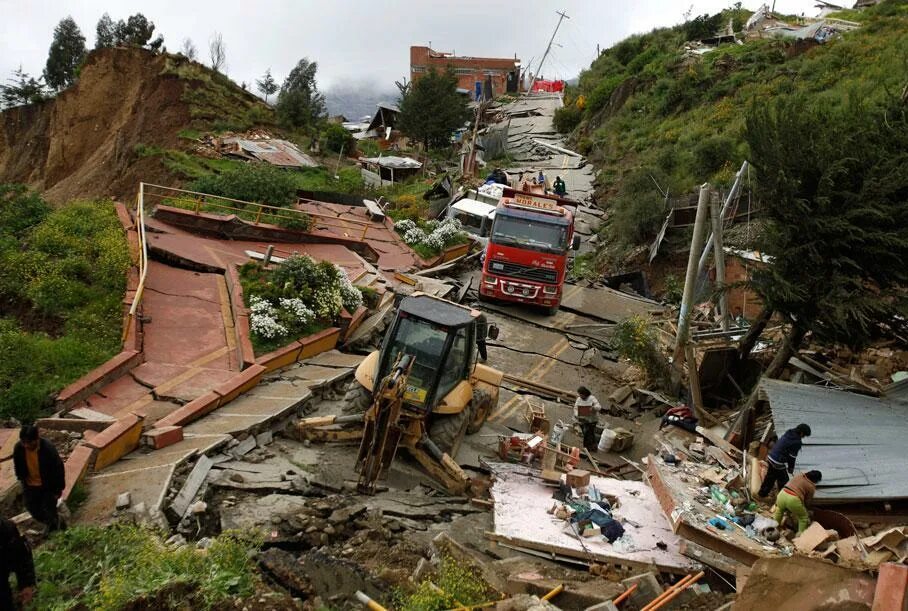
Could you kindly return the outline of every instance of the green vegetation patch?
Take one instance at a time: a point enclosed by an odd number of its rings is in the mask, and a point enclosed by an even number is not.
[[[141,608],[180,609],[207,609],[222,608],[235,597],[247,597],[254,593],[257,578],[251,553],[259,544],[258,540],[236,533],[224,534],[215,539],[206,551],[189,546],[165,546],[160,536],[153,531],[132,525],[119,524],[105,527],[76,526],[54,536],[34,554],[39,586],[33,604],[36,609],[58,610],[75,609],[120,610],[135,602]]]
[[[266,268],[256,262],[249,262],[240,268],[240,275],[246,303],[250,310],[250,326],[252,343],[257,354],[266,353],[284,346],[291,341],[311,334],[335,324],[344,308],[352,314],[363,302],[363,294],[350,281],[345,270],[328,261],[316,262],[306,255],[293,255],[273,268]]]
[[[258,125],[272,126],[276,122],[274,110],[251,93],[242,89],[228,77],[203,65],[180,56],[168,55],[162,74],[174,75],[187,82],[181,99],[188,104],[194,127],[218,132],[229,131],[244,131]]]
[[[501,598],[475,571],[452,558],[445,556],[435,574],[424,580],[411,592],[399,591],[395,597],[393,607],[402,611],[440,611],[465,606],[480,605]]]
[[[403,219],[395,223],[394,229],[409,246],[423,259],[430,259],[439,255],[446,249],[469,241],[469,237],[458,220],[445,218],[439,221],[433,220],[425,221],[421,219],[414,220],[408,219]]]
[[[0,416],[30,420],[40,416],[52,403],[52,394],[116,354],[120,348],[122,328],[122,304],[126,275],[130,262],[126,241],[111,201],[75,202],[55,211],[21,185],[0,185]]]

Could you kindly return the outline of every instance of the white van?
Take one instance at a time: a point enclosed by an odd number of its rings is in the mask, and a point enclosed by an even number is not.
[[[474,236],[485,247],[488,243],[488,239],[495,213],[496,206],[475,200],[466,198],[458,201],[448,207],[447,217],[459,220],[465,230]]]

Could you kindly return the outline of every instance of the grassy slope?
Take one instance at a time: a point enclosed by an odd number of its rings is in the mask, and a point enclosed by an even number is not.
[[[578,88],[569,95],[568,101],[582,93],[587,101],[581,122],[573,136],[579,148],[589,155],[599,170],[600,200],[614,207],[626,206],[628,214],[618,214],[612,236],[633,235],[639,243],[650,239],[663,213],[657,201],[645,207],[637,203],[639,196],[650,197],[655,193],[646,175],[650,173],[677,195],[707,180],[720,185],[729,184],[747,151],[741,136],[747,109],[754,104],[764,104],[777,97],[804,94],[819,104],[838,105],[853,97],[866,100],[878,99],[889,92],[898,93],[905,83],[905,63],[908,56],[908,7],[904,1],[888,0],[878,7],[864,12],[849,11],[845,18],[864,21],[863,28],[818,47],[774,39],[750,41],[743,45],[730,44],[696,59],[682,57],[684,38],[682,27],[658,30],[630,38],[609,49],[582,74]],[[622,104],[614,104],[621,95],[611,96],[618,89],[634,91]],[[642,223],[641,231],[629,231],[628,224]]]

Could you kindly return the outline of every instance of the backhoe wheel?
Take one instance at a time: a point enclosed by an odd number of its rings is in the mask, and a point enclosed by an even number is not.
[[[370,407],[372,400],[372,396],[370,392],[358,382],[355,378],[351,378],[347,383],[345,387],[342,410],[346,414],[358,414],[363,413]]]
[[[453,458],[459,449],[469,423],[471,411],[468,406],[458,414],[437,414],[433,416],[433,421],[428,432],[430,438],[442,452],[446,453]]]
[[[467,428],[466,433],[472,435],[479,431],[485,423],[492,410],[492,404],[490,395],[486,392],[478,389],[474,389],[471,404],[469,408],[470,414],[470,421]]]

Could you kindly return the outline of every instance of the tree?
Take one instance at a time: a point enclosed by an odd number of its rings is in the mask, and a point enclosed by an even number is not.
[[[256,81],[256,83],[258,90],[264,97],[266,104],[268,101],[269,96],[277,92],[279,88],[270,71],[270,68],[268,68],[262,79]]]
[[[191,39],[187,37],[183,41],[181,51],[182,54],[187,58],[194,61],[197,60],[197,56],[198,52],[196,47]]]
[[[410,84],[402,95],[399,103],[400,113],[398,117],[398,125],[402,132],[412,139],[423,143],[426,148],[437,148],[447,146],[454,131],[463,126],[471,114],[465,97],[457,93],[457,79],[453,71],[438,72],[432,68],[427,74]]]
[[[44,84],[40,78],[37,79],[25,73],[21,66],[13,73],[13,77],[8,79],[8,85],[4,86],[0,86],[0,105],[6,108],[16,106],[39,102],[45,99],[46,93]]]
[[[96,40],[95,49],[113,47],[116,43],[116,25],[111,18],[108,13],[104,13],[96,25]]]
[[[278,118],[283,125],[293,128],[304,128],[314,126],[326,113],[325,97],[318,91],[315,80],[317,69],[317,63],[304,58],[297,63],[282,85],[276,104]]]
[[[354,147],[355,141],[351,133],[341,125],[332,122],[325,130],[326,147],[330,152],[350,154]]]
[[[84,59],[86,52],[85,39],[73,18],[69,16],[59,22],[55,29],[44,73],[44,79],[48,86],[59,91],[73,84],[76,80],[78,68]]]
[[[904,289],[908,281],[908,206],[904,203],[908,194],[908,120],[903,102],[893,99],[878,107],[854,101],[839,110],[807,103],[802,97],[752,109],[746,120],[746,137],[759,181],[758,191],[766,224],[760,249],[772,258],[770,264],[755,270],[751,281],[767,307],[786,317],[792,323],[791,350],[796,350],[807,331],[819,341],[842,342],[857,348],[879,332],[880,325],[891,325],[908,313]]]
[[[209,48],[210,64],[212,69],[218,72],[226,72],[227,68],[226,55],[226,46],[223,40],[222,34],[216,31],[209,42]]]

